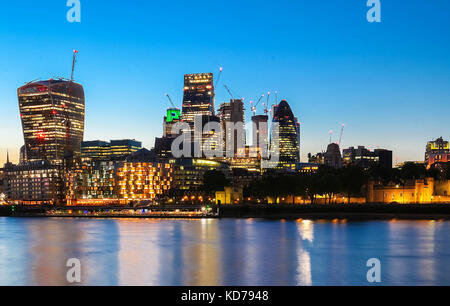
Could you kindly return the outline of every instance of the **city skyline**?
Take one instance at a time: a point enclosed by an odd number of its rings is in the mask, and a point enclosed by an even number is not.
[[[279,8],[262,4],[252,14],[249,3],[233,14],[241,17],[249,15],[234,24],[220,25],[220,18],[207,17],[208,26],[204,40],[185,38],[190,29],[181,29],[183,8],[200,15],[205,9],[201,4],[182,4],[171,10],[163,4],[158,9],[162,17],[154,16],[156,22],[168,14],[167,27],[151,32],[153,22],[142,20],[155,4],[129,5],[125,8],[115,5],[102,7],[97,4],[84,3],[82,23],[70,25],[65,19],[65,7],[54,0],[50,10],[30,1],[21,4],[11,3],[0,13],[0,32],[3,36],[0,53],[6,66],[0,74],[0,98],[2,102],[0,162],[5,163],[8,148],[12,162],[18,161],[18,152],[23,143],[16,93],[18,87],[34,79],[70,75],[71,53],[73,48],[81,49],[74,79],[86,88],[86,130],[84,140],[133,138],[143,142],[144,147],[153,148],[154,138],[162,135],[161,119],[169,105],[165,94],[169,93],[181,108],[183,75],[188,73],[211,72],[217,75],[219,67],[224,67],[221,84],[216,90],[216,107],[230,98],[222,84],[227,84],[235,93],[252,101],[268,91],[278,91],[278,100],[286,99],[302,124],[302,160],[306,161],[306,154],[324,151],[328,143],[330,128],[335,131],[335,141],[341,124],[347,124],[341,148],[362,145],[374,149],[377,145],[394,151],[394,160],[423,160],[426,142],[440,137],[449,138],[450,122],[436,120],[436,110],[443,113],[448,112],[450,63],[446,56],[450,48],[449,22],[444,12],[450,5],[442,0],[426,4],[411,3],[399,10],[400,4],[383,3],[383,14],[389,17],[380,24],[368,24],[365,18],[365,1],[353,4],[330,1],[325,5],[305,3],[291,4],[292,10],[288,14],[284,2],[282,18],[257,18],[278,13]],[[236,6],[233,1],[227,8],[215,4],[207,7],[218,12],[217,16],[226,16]],[[52,35],[40,36],[40,29],[28,26],[39,15],[40,28],[57,28]],[[104,26],[111,26],[110,31],[102,32],[101,44],[97,36]],[[23,14],[5,13],[26,8]],[[142,39],[145,29],[150,29],[151,35]],[[16,29],[13,37],[7,29],[12,27]],[[246,105],[246,117],[249,122],[250,110]],[[250,31],[253,35],[245,38]]]

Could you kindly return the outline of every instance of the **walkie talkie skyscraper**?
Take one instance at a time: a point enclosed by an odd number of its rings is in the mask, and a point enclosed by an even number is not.
[[[25,145],[25,149],[28,162],[41,161],[47,161],[56,164],[62,163],[64,159],[76,157],[81,153],[81,143],[83,139],[84,131],[85,109],[85,99],[83,87],[73,81],[60,79],[56,80],[51,80],[33,82],[26,84],[18,89],[18,96],[20,115],[22,123]]]

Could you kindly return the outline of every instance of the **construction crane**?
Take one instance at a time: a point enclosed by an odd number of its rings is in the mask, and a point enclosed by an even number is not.
[[[263,104],[264,106],[264,113],[267,115],[269,113],[269,109],[268,109],[270,102],[270,98],[271,92],[268,92],[267,97],[267,103]]]
[[[218,85],[222,75],[223,69],[223,67],[220,67],[218,76],[216,80],[216,82],[214,87],[217,88]]]
[[[338,145],[341,146],[342,139],[345,126],[345,124],[342,124],[342,128],[341,129],[339,141]]]
[[[233,100],[234,100],[234,97],[231,91],[228,87],[227,85],[224,85],[225,88]]]
[[[250,102],[252,106],[251,105],[251,109],[252,111],[254,116],[256,116],[256,113],[257,107],[261,101],[264,96],[264,95],[263,93],[255,104],[254,105],[253,101]]]
[[[332,142],[332,140],[333,130],[331,130],[329,131],[330,139],[329,144],[333,143]]]
[[[166,94],[166,96],[168,99],[170,103],[174,109],[178,109],[171,98],[169,94]]]
[[[71,82],[73,82],[74,78],[74,73],[76,61],[76,57],[78,53],[78,50],[73,50],[73,60],[72,65],[71,78]]]

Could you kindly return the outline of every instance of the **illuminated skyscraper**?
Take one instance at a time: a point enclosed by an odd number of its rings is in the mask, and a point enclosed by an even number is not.
[[[85,108],[85,99],[83,87],[79,84],[61,79],[55,80],[48,80],[29,83],[18,89],[18,98],[24,136],[26,157],[28,162],[39,161],[48,161],[56,164],[61,163],[66,158],[78,157],[81,152],[81,143],[83,139],[84,130]]]
[[[182,113],[183,120],[188,123],[193,130],[195,117],[196,115],[213,116],[214,114],[214,96],[213,73],[201,73],[199,74],[188,74],[184,76],[184,89]]]
[[[272,136],[270,148],[271,154],[274,152],[279,151],[279,160],[278,165],[274,168],[285,169],[295,169],[295,164],[300,162],[300,130],[298,121],[294,116],[290,107],[286,100],[282,100],[274,109],[274,113],[271,136]],[[277,129],[277,124],[280,129]]]

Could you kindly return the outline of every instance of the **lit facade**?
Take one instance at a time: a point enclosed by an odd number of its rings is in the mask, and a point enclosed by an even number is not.
[[[441,137],[436,140],[428,142],[426,147],[425,160],[426,166],[429,168],[435,164],[445,163],[450,162],[450,146],[448,141],[444,141],[442,137]]]
[[[279,151],[279,163],[273,168],[284,169],[291,169],[295,170],[295,164],[300,162],[300,126],[297,119],[295,118],[289,105],[286,100],[282,100],[279,105],[275,106],[272,128],[270,150],[271,154],[276,151]],[[278,123],[279,127],[279,131],[275,129],[274,123]],[[274,140],[278,138],[278,142]]]
[[[367,203],[382,203],[387,204],[396,203],[400,204],[419,203],[433,203],[434,188],[435,182],[433,178],[424,178],[426,179],[411,180],[402,185],[391,183],[387,185],[383,185],[372,181],[368,182],[367,199]]]
[[[144,200],[153,201],[158,197],[168,193],[172,185],[173,168],[171,164],[165,163],[143,162],[123,162],[117,168],[117,192],[119,199],[127,201],[142,201]]]
[[[184,158],[180,159],[173,159],[169,161],[173,166],[173,184],[172,186],[174,191],[184,194],[186,192],[197,192],[201,191],[203,184],[203,177],[206,171],[215,170],[222,171],[227,177],[231,176],[230,168],[228,164],[213,160],[197,158]]]
[[[184,90],[182,112],[183,121],[187,122],[193,130],[195,117],[197,115],[211,116],[214,115],[214,94],[213,73],[199,73],[197,74],[188,74],[184,76]]]
[[[63,174],[61,165],[56,165],[49,162],[34,162],[23,165],[14,165],[10,164],[4,168],[4,191],[7,198],[10,203],[33,205],[41,205],[46,204],[50,205],[59,204],[63,204],[65,196],[65,192]]]
[[[173,138],[178,136],[180,134],[174,132],[174,126],[181,121],[181,112],[179,109],[175,108],[169,108],[165,117],[164,116],[163,127],[163,138]]]
[[[27,84],[18,89],[18,97],[20,113],[22,123],[25,145],[25,155],[28,162],[43,161],[48,161],[54,163],[60,163],[65,159],[79,156],[81,152],[81,143],[83,139],[84,131],[85,107],[85,99],[83,87],[79,84],[70,81],[62,80],[46,80]]]
[[[116,194],[116,179],[115,175],[116,163],[112,161],[103,161],[92,159],[85,159],[77,163],[67,175],[67,200],[69,205],[75,205],[86,200],[101,199],[101,200],[118,198]]]
[[[112,140],[109,142],[97,140],[93,141],[88,141],[82,142],[81,146],[82,158],[105,159],[103,160],[118,159],[122,159],[142,149],[142,143],[138,141],[129,139],[125,139],[123,140]]]

